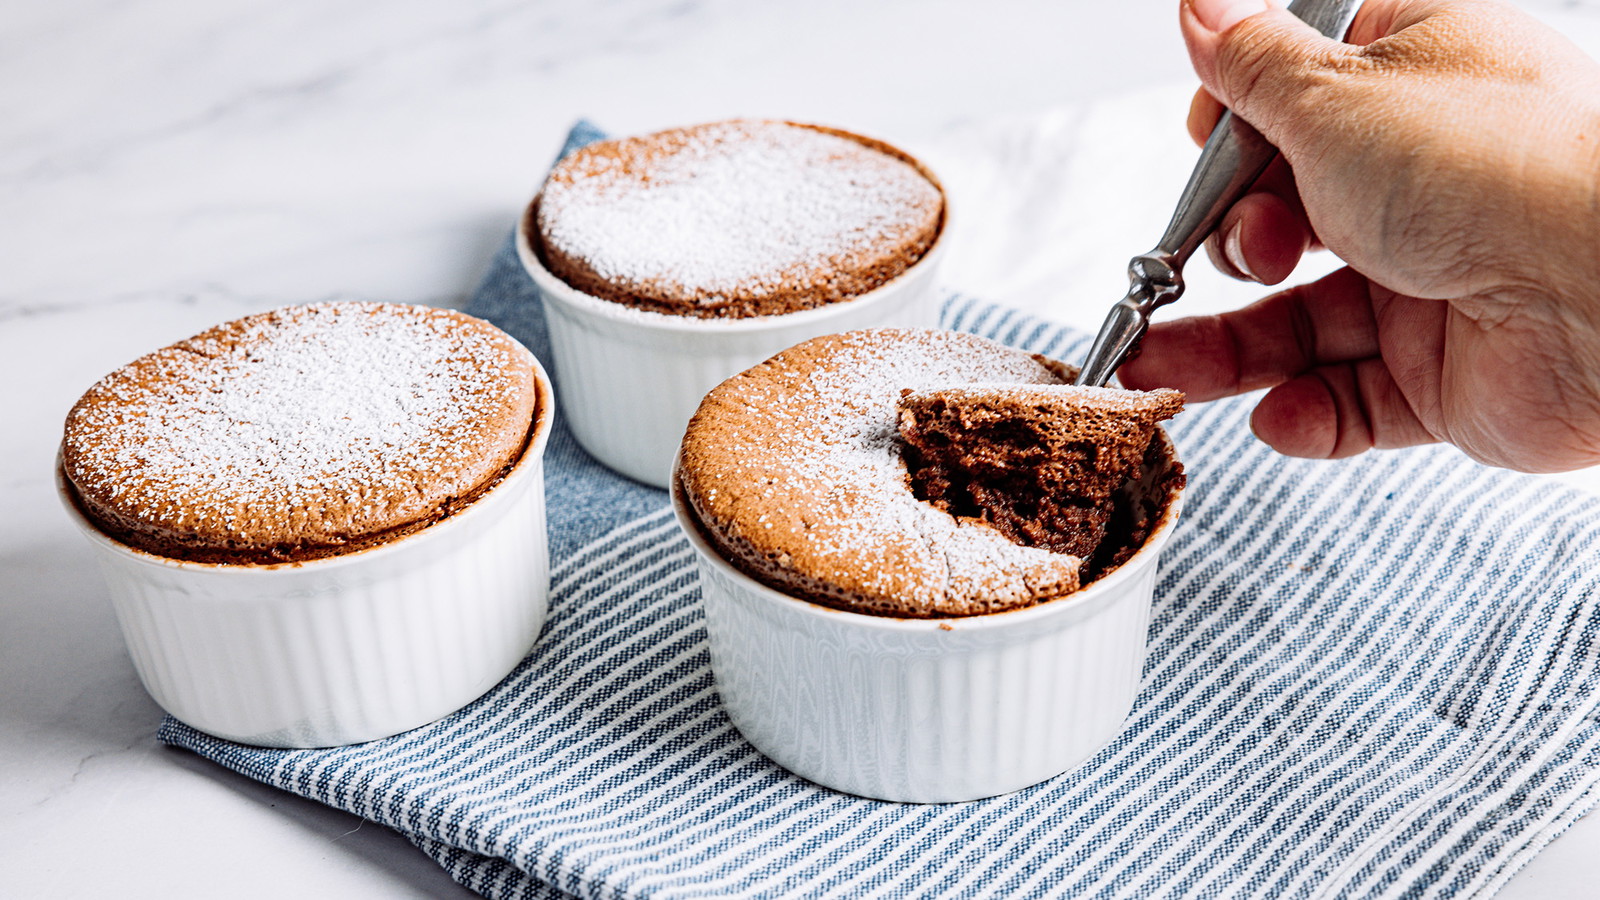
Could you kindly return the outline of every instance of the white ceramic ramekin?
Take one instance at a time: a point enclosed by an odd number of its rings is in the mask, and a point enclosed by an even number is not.
[[[1176,524],[1180,503],[1177,497],[1141,550],[1123,565],[1076,594],[1029,608],[989,615],[946,619],[901,619],[850,613],[800,600],[761,584],[733,567],[706,541],[675,480],[672,505],[697,557],[715,683],[730,720],[752,744],[783,767],[824,787],[881,800],[924,803],[967,801],[1011,792],[1058,775],[1090,756],[1118,733],[1134,701],[1142,671],[1159,554]]]
[[[529,243],[536,199],[527,210],[517,231],[516,250],[544,303],[565,419],[581,446],[607,466],[637,481],[664,489],[669,483],[672,462],[686,425],[706,392],[722,381],[799,342],[819,335],[876,327],[932,328],[938,326],[940,299],[934,279],[948,233],[948,218],[933,246],[918,262],[889,283],[851,300],[782,315],[731,319],[705,319],[639,310],[577,291],[547,270]]]
[[[533,434],[519,461],[500,483],[456,515],[395,541],[353,553],[292,564],[266,565],[210,564],[173,560],[134,549],[107,536],[82,516],[58,467],[60,495],[72,519],[93,546],[134,666],[150,695],[170,714],[204,732],[241,743],[277,747],[326,747],[377,739],[424,725],[459,709],[494,686],[524,658],[542,628],[548,605],[549,569],[542,458],[553,420],[552,386],[541,368],[537,377],[541,400]]]

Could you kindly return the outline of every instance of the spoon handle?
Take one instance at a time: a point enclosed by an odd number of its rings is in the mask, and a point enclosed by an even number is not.
[[[1112,308],[1077,378],[1076,384],[1103,386],[1143,336],[1152,311],[1179,298],[1184,291],[1182,270],[1187,261],[1278,154],[1256,128],[1226,110],[1209,136],[1164,233],[1154,249],[1133,258],[1129,263],[1130,291]],[[1326,36],[1342,40],[1362,0],[1294,0],[1288,10]]]

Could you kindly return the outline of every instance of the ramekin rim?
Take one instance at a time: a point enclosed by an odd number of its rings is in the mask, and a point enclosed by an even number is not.
[[[594,317],[655,332],[681,332],[738,334],[783,329],[841,317],[892,296],[911,278],[923,274],[924,269],[942,257],[945,245],[944,228],[927,251],[902,273],[872,290],[854,297],[812,308],[770,315],[727,318],[708,318],[664,313],[632,307],[588,294],[566,283],[549,271],[533,252],[527,233],[527,218],[524,214],[517,228],[516,244],[519,261],[546,299]]]
[[[918,618],[882,616],[845,610],[796,597],[769,586],[744,573],[720,555],[700,531],[700,526],[685,497],[679,476],[680,451],[674,458],[669,489],[670,500],[674,516],[696,555],[712,563],[721,572],[767,602],[813,616],[842,617],[862,628],[900,632],[942,631],[954,627],[961,631],[976,632],[1010,627],[1042,618],[1054,617],[1093,603],[1125,581],[1132,579],[1144,565],[1156,565],[1179,520],[1185,489],[1179,487],[1163,512],[1161,521],[1137,552],[1114,570],[1087,586],[1065,596],[1024,607],[979,615]],[[1158,428],[1171,450],[1171,438]]]

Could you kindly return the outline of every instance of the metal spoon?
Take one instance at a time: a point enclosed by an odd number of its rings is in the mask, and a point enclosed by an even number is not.
[[[1154,249],[1135,257],[1129,262],[1130,291],[1113,307],[1096,338],[1075,383],[1081,385],[1103,386],[1146,332],[1152,311],[1177,299],[1185,289],[1181,269],[1194,252],[1215,229],[1226,211],[1245,194],[1277,154],[1277,149],[1245,121],[1226,110],[1209,137],[1163,236]],[[1326,36],[1342,40],[1362,0],[1294,0],[1288,10]]]

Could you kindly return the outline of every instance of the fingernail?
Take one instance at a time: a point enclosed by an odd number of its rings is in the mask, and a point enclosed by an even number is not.
[[[1267,10],[1269,5],[1265,0],[1189,0],[1191,9],[1201,24],[1214,32],[1222,33],[1246,17]]]
[[[1236,222],[1228,231],[1223,240],[1223,252],[1228,262],[1239,274],[1252,281],[1260,280],[1247,264],[1242,247],[1242,223]]]

